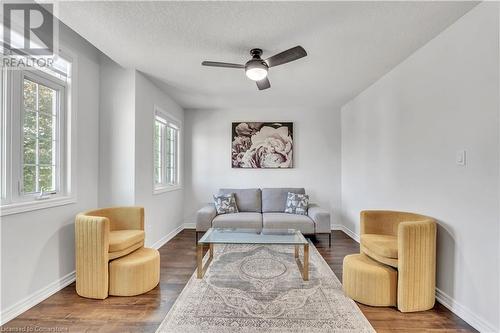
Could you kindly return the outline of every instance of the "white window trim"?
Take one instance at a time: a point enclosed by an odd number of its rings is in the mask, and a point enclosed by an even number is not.
[[[22,213],[36,210],[49,208],[54,207],[77,203],[75,196],[67,195],[41,200],[29,201],[12,203],[1,206],[0,211],[0,216],[4,216]]]
[[[61,145],[61,143],[66,143],[66,136],[68,133],[65,119],[67,107],[67,99],[66,84],[57,79],[50,78],[49,75],[38,71],[23,71],[21,75],[17,75],[16,79],[21,81],[14,83],[21,87],[25,79],[39,83],[52,89],[59,92],[57,103],[59,104],[59,112],[56,127],[57,152],[56,169],[56,184],[55,189],[60,193],[51,196],[56,197],[64,196],[67,191],[66,184],[66,166],[67,162],[65,158],[67,149],[65,145]],[[12,132],[11,136],[13,139],[11,147],[19,147],[19,151],[11,153],[12,160],[16,160],[16,165],[23,166],[22,146],[22,133],[17,128],[15,132],[11,127]],[[26,194],[22,195],[13,190],[11,198],[13,203],[22,202],[31,202],[35,200],[46,200],[50,197],[41,197],[37,194]],[[21,96],[12,95],[16,97],[13,100],[13,110],[21,110],[18,116],[20,119],[12,118],[12,123],[22,124],[22,120],[24,116],[25,110],[19,103]],[[22,169],[17,170],[11,170],[11,174],[12,180],[21,179]],[[62,178],[64,182],[60,184]],[[22,93],[22,87],[19,91]],[[21,142],[17,142],[20,138]]]
[[[71,71],[66,84],[65,123],[65,144],[63,158],[65,159],[64,163],[65,181],[65,193],[60,195],[39,200],[11,202],[6,204],[0,205],[0,216],[4,216],[22,213],[37,210],[77,203],[76,177],[77,155],[77,140],[76,119],[78,95],[77,97],[78,60],[77,55],[72,52],[59,50],[59,54],[71,62]],[[3,199],[6,192],[12,193],[14,182],[12,176],[11,168],[13,155],[11,147],[11,137],[8,137],[6,131],[2,131],[2,153],[10,155],[8,160],[7,155],[1,156],[3,165],[1,166],[2,174],[0,179],[9,179],[12,180],[1,185],[1,196]],[[4,99],[5,105],[0,105],[1,109],[2,124],[6,121],[11,124],[11,116],[12,102],[12,88]],[[9,74],[5,79],[4,83],[11,78]],[[41,71],[37,71],[41,75],[48,75]],[[5,89],[2,83],[2,89]],[[11,129],[7,132],[11,133]],[[10,160],[10,164],[6,162]]]
[[[181,164],[182,158],[182,142],[182,122],[170,113],[155,105],[153,113],[153,122],[152,126],[153,130],[153,143],[152,145],[153,149],[152,178],[152,186],[154,195],[173,191],[177,191],[183,189]],[[178,127],[177,150],[178,153],[177,158],[177,173],[178,183],[174,185],[156,184],[154,178],[155,172],[154,167],[154,157],[155,151],[154,151],[156,115],[164,119],[168,122]]]
[[[180,185],[164,185],[160,186],[155,186],[155,189],[153,190],[153,194],[159,194],[174,191],[182,190],[184,188]]]

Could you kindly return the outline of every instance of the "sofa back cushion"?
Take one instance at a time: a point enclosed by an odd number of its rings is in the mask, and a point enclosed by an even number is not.
[[[266,213],[267,212],[283,212],[285,211],[288,192],[301,194],[305,194],[305,188],[262,188],[262,212]]]
[[[261,189],[226,189],[224,188],[219,190],[219,194],[225,194],[234,193],[235,195],[237,207],[239,212],[258,212],[258,213],[262,212],[262,204]]]

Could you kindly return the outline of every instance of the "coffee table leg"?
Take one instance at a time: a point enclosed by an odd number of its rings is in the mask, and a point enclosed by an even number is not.
[[[300,272],[304,281],[308,281],[309,279],[309,244],[304,244],[303,258],[302,263],[300,259],[299,248],[300,250],[299,245],[295,245],[295,249],[294,253],[297,264]]]
[[[211,262],[213,258],[214,249],[214,245],[213,244],[209,244],[209,257],[204,266],[203,263],[203,253],[204,245],[200,243],[198,243],[197,248],[197,278],[199,279],[203,278],[204,274]]]
[[[199,243],[197,245],[197,278],[200,279],[203,277],[203,244]]]
[[[303,279],[304,281],[308,281],[309,279],[309,246],[310,245],[306,244],[304,246],[304,254],[303,273]]]

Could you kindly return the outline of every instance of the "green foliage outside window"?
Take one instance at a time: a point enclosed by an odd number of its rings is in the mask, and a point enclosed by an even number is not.
[[[55,191],[55,166],[56,162],[55,158],[56,136],[56,99],[57,91],[41,84],[24,79],[23,100],[24,109],[23,126],[23,192],[27,193]]]

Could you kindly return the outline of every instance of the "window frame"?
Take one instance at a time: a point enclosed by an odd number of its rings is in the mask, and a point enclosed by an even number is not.
[[[76,188],[75,173],[70,169],[76,164],[75,155],[76,142],[73,128],[75,120],[75,91],[73,82],[75,77],[75,58],[66,53],[62,58],[70,64],[70,68],[66,81],[43,71],[35,69],[2,69],[0,77],[2,81],[0,88],[2,96],[1,114],[2,134],[1,159],[1,193],[0,216],[15,214],[40,209],[76,203],[75,188]],[[56,169],[55,176],[55,193],[50,192],[42,194],[38,193],[22,193],[23,169],[23,122],[24,118],[23,91],[25,78],[58,91],[58,111],[55,137],[57,148],[55,165]]]
[[[183,188],[182,184],[181,165],[181,136],[182,130],[181,121],[159,107],[155,105],[153,115],[153,132],[152,178],[153,195],[171,191],[179,190]],[[167,142],[167,130],[169,127],[176,130],[176,140],[174,157],[175,159],[175,173],[176,183],[168,185],[166,172],[168,168],[167,165],[167,151],[165,148],[165,144],[162,145],[161,152],[159,157],[162,170],[162,182],[158,183],[156,181],[156,173],[155,156],[157,148],[156,145],[156,125],[158,120],[165,126],[162,134],[163,142]]]
[[[31,193],[22,192],[23,185],[23,170],[24,166],[23,153],[23,148],[22,146],[24,137],[22,128],[24,116],[26,111],[23,105],[15,106],[22,112],[18,113],[19,119],[12,118],[13,123],[17,123],[21,126],[12,129],[12,138],[14,139],[11,147],[16,147],[18,154],[17,158],[20,168],[14,168],[11,174],[13,180],[18,179],[19,183],[17,192],[12,192],[12,202],[21,202],[37,200],[45,200],[46,197],[59,197],[65,195],[66,189],[65,183],[66,173],[65,161],[66,151],[64,143],[66,142],[66,123],[65,119],[66,107],[66,93],[65,84],[56,79],[46,77],[43,72],[27,71],[22,71],[20,77],[21,93],[23,89],[24,80],[28,80],[57,91],[57,111],[55,129],[54,127],[55,135],[54,140],[56,141],[55,168],[55,186],[54,193],[35,192]],[[18,104],[19,100],[16,95],[13,101]],[[14,140],[20,140],[19,144]]]

